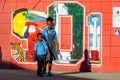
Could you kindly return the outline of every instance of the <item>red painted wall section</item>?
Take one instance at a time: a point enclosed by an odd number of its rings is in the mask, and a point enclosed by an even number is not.
[[[64,70],[79,71],[82,66],[83,65],[84,65],[82,69],[83,70],[85,70],[89,68],[93,72],[120,72],[120,36],[115,36],[114,30],[120,30],[120,28],[114,28],[112,25],[112,15],[113,10],[112,9],[117,6],[120,7],[120,1],[118,0],[80,0],[74,0],[76,1],[85,6],[85,17],[84,21],[85,37],[85,48],[83,49],[88,49],[88,35],[89,37],[87,22],[87,16],[92,12],[98,12],[102,13],[102,19],[101,17],[102,22],[101,25],[102,29],[101,33],[102,37],[102,50],[101,55],[102,53],[101,61],[102,61],[100,65],[87,65],[87,61],[84,60],[86,59],[82,59],[80,63],[79,62],[75,65],[76,64],[72,65],[68,64],[69,65],[57,65],[53,64],[53,70]],[[16,68],[18,67],[26,69],[35,70],[37,67],[35,63],[31,64],[24,64],[20,63],[18,64],[11,55],[11,40],[20,42],[19,41],[19,40],[11,36],[11,16],[12,12],[13,12],[21,8],[26,8],[29,10],[33,10],[47,13],[47,6],[53,2],[56,1],[69,1],[67,0],[0,0],[0,51],[0,56],[3,56],[1,57],[0,58],[0,67],[9,68]],[[67,29],[65,27],[61,29]],[[67,44],[68,43],[70,45],[68,40]],[[21,43],[24,44],[25,42]],[[69,25],[70,24],[66,25],[69,26]],[[70,34],[69,32],[68,34]],[[64,27],[64,24],[63,25]],[[66,37],[67,39],[67,36]],[[85,55],[84,56],[85,58]]]
[[[11,20],[10,15],[11,17],[10,10],[10,5],[7,1],[7,3],[3,0],[1,0],[0,3],[0,19],[1,17],[0,22],[0,41],[1,55],[1,62],[4,62],[5,65],[9,64],[10,60],[11,62],[10,49],[10,28],[11,30],[10,25],[11,27],[10,22]],[[9,66],[5,66],[3,67],[9,68]],[[2,66],[1,64],[0,66]]]
[[[72,22],[71,18],[72,19],[71,17],[66,17],[62,16],[61,19],[61,24],[60,22],[61,25],[59,30],[62,30],[58,32],[62,32],[60,33],[61,41],[60,39],[61,43],[60,46],[61,44],[60,48],[62,52],[62,49],[66,51],[72,51],[72,47],[71,49],[72,43],[71,45],[72,41],[71,39],[72,35],[71,37],[72,33],[72,29],[71,22],[72,24],[71,20]],[[65,42],[66,41],[68,42]]]

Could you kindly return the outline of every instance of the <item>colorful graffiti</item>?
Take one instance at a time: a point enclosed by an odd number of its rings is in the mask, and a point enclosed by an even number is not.
[[[81,57],[82,59],[83,47],[83,24],[84,8],[82,6],[76,3],[56,3],[52,5],[49,8],[49,15],[53,17],[55,21],[54,26],[54,27],[57,32],[57,33],[59,36],[60,50],[61,48],[59,56],[60,61],[57,62],[64,63],[73,63],[77,62]]]
[[[41,12],[32,10],[28,10],[25,8],[21,8],[23,9],[16,10],[13,14],[13,33],[18,37],[21,39],[27,39],[28,41],[28,45],[25,45],[29,47],[28,48],[27,50],[22,48],[21,47],[20,52],[21,50],[23,54],[24,52],[24,57],[26,59],[22,60],[23,61],[32,62],[33,60],[33,52],[34,54],[33,49],[34,44],[37,39],[36,34],[37,36],[37,33],[41,32],[41,31],[45,26],[45,24],[47,16],[44,12]],[[17,51],[19,53],[19,50],[18,48],[12,48],[12,53],[15,54],[16,52]],[[21,60],[16,59],[18,60],[17,61],[21,62]],[[12,47],[13,45],[13,44],[17,44],[13,42]],[[18,55],[20,56],[18,57],[23,57],[23,56]],[[15,50],[16,50],[15,52],[14,50]],[[15,45],[16,46],[18,45]]]
[[[59,37],[59,40],[60,54],[58,54],[59,58],[60,59],[54,62],[61,63],[76,63],[81,57],[82,59],[83,47],[83,24],[84,8],[78,4],[76,3],[56,3],[50,6],[49,7],[49,16],[52,16],[54,19],[54,24],[53,26],[57,33]],[[45,12],[41,12],[30,10],[25,9],[27,8],[21,8],[23,9],[16,10],[13,14],[13,32],[15,35],[21,39],[27,39],[28,41],[28,45],[25,45],[29,48],[25,49],[19,46],[18,43],[12,42],[12,47],[17,46],[21,49],[16,48],[12,48],[12,54],[16,59],[17,61],[21,62],[25,61],[27,62],[31,62],[33,61],[33,57],[34,51],[33,52],[34,43],[35,43],[37,39],[36,37],[37,33],[41,32],[44,27],[46,27],[45,22],[46,22],[47,14],[43,13]],[[95,62],[100,63],[101,51],[101,47],[100,49],[101,43],[101,15],[99,14],[90,14],[88,18],[88,24],[90,25],[89,30],[89,39],[90,61],[91,63],[97,61]],[[66,41],[68,42],[65,42]]]
[[[89,43],[90,57],[90,62],[93,63],[100,63],[101,51],[101,14],[100,14],[94,13],[96,14],[90,14],[88,18],[89,30]]]
[[[11,43],[12,49],[12,54],[16,60],[20,62],[24,62],[24,52],[21,46],[20,47],[20,43]]]
[[[50,5],[48,11],[49,9],[49,16],[52,16],[54,19],[54,24],[53,26],[57,32],[58,36],[59,36],[60,48],[60,54],[58,54],[59,58],[59,61],[56,62],[69,63],[76,63],[81,57],[82,59],[83,47],[83,24],[84,8],[80,4],[74,3],[56,3],[52,5]],[[42,30],[45,26],[45,23],[47,15],[43,12],[36,11],[32,10],[29,10],[25,8],[21,8],[23,9],[16,10],[13,14],[13,33],[21,39],[27,39],[28,41],[28,49],[23,49],[25,58],[25,61],[32,62],[33,51],[33,47],[34,43],[36,40],[36,34]],[[66,39],[68,42],[65,43]],[[65,23],[64,20],[67,20]],[[67,30],[68,29],[67,33],[65,30]]]

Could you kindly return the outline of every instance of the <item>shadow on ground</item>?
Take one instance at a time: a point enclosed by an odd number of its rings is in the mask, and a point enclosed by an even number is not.
[[[59,71],[53,71],[54,77],[49,77],[45,75],[44,77],[40,77],[36,76],[36,71],[25,70],[21,69],[0,69],[0,80],[120,80],[120,76],[119,78],[120,73],[95,73],[87,72],[89,73],[84,72],[86,73],[77,72],[73,72]]]
[[[40,77],[36,76],[36,71],[32,71],[19,69],[18,70],[8,69],[0,69],[0,73],[1,77],[0,75],[0,80],[92,80],[94,79],[89,79],[81,77],[78,76],[78,77],[73,76],[71,75],[72,76],[63,74],[55,73],[54,72],[54,77],[49,77],[46,75],[43,76],[45,77]]]
[[[2,47],[0,45],[0,69],[24,69],[21,67],[17,66],[17,65],[10,62],[4,61],[2,59],[3,54],[2,51]]]
[[[81,73],[79,72],[67,72],[69,73],[61,72],[61,73],[58,71],[57,71],[53,73],[54,75],[54,77],[49,77],[46,75],[43,76],[45,77],[40,77],[36,76],[36,71],[34,71],[24,70],[24,69],[20,67],[15,64],[9,62],[3,61],[2,60],[2,54],[3,54],[1,50],[1,46],[0,49],[0,80],[94,80],[92,79],[85,78],[78,76],[80,75],[76,76],[77,73]],[[85,61],[83,66],[86,66],[86,61]],[[90,67],[89,68],[90,70]]]
[[[0,64],[0,69],[25,69],[21,67],[20,67],[15,64],[11,63],[12,62],[1,61]]]

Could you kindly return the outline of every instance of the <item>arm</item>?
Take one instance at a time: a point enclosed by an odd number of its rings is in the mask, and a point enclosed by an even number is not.
[[[36,51],[34,49],[33,60],[34,62],[37,60],[35,59],[37,54],[36,55]]]
[[[50,54],[50,52],[47,45],[45,41],[44,40],[44,45],[48,54],[49,56]]]
[[[34,63],[36,61],[35,57],[36,59],[37,52],[36,54],[37,46],[35,42],[34,46],[34,50],[33,59]]]
[[[48,48],[46,49],[49,56],[50,56],[50,53]]]
[[[46,38],[46,29],[43,29],[41,33],[42,33],[43,38],[46,42],[47,39]]]
[[[57,33],[55,31],[54,41],[57,48],[58,53],[59,51],[59,45]]]
[[[54,40],[58,51],[59,51],[59,44],[58,40]]]

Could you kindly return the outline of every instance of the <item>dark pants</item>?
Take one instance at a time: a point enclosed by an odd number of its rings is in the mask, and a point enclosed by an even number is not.
[[[46,56],[45,55],[41,56],[43,55],[39,56],[37,56],[37,68],[38,66],[37,71],[37,75],[42,75],[43,73],[43,69],[44,69],[46,65],[45,66],[46,60]]]

